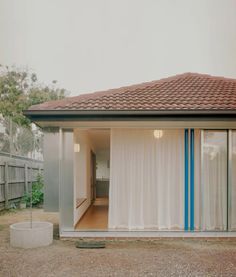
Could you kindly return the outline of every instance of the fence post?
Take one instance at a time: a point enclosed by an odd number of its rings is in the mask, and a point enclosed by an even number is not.
[[[5,208],[8,209],[8,205],[9,193],[9,181],[8,177],[9,179],[8,168],[8,162],[5,162],[5,186],[4,190],[5,194],[4,192],[5,200]]]
[[[24,175],[25,179],[25,193],[28,194],[28,167],[26,163],[24,169],[24,173],[25,177]]]
[[[12,120],[9,116],[10,130],[9,129],[10,140],[10,157],[12,157],[13,152],[13,148],[12,145],[13,147],[12,141],[13,143],[13,132],[12,128],[13,128],[12,124]]]

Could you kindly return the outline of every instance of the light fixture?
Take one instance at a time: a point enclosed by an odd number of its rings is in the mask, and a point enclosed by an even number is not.
[[[160,139],[163,135],[163,130],[154,130],[154,132],[153,133],[155,138]]]
[[[75,145],[74,143],[74,152],[76,153],[80,152],[80,144],[76,143]]]

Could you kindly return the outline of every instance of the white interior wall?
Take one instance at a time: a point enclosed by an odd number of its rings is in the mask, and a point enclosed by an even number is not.
[[[91,203],[91,196],[90,175],[90,171],[91,165],[90,160],[91,150],[94,150],[90,139],[87,131],[75,129],[74,132],[74,143],[80,145],[80,151],[74,154],[75,156],[74,170],[75,174],[74,185],[74,201],[75,205],[74,210],[74,226],[78,221],[83,215],[90,205]],[[86,200],[76,209],[76,198],[86,198]]]

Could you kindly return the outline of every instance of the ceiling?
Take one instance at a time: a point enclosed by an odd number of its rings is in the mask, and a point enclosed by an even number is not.
[[[108,129],[90,129],[89,131],[88,129],[88,134],[96,151],[105,150],[111,149],[110,148],[110,130]]]

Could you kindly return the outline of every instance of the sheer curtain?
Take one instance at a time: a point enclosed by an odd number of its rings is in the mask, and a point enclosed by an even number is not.
[[[130,129],[111,129],[111,156],[109,208],[109,228],[141,229],[148,228],[175,230],[184,229],[184,130],[160,130],[158,138],[154,138],[154,130]]]
[[[236,131],[232,131],[232,169],[231,167],[232,181],[231,197],[230,201],[231,199],[231,221],[230,226],[232,230],[236,230]]]
[[[202,209],[202,230],[227,230],[227,131],[204,131],[203,152],[204,156],[203,163],[203,185],[201,194],[203,206]]]
[[[202,210],[201,207],[202,203],[201,196],[201,132],[198,128],[194,130],[195,135],[194,140],[194,188],[194,229],[196,230],[200,230],[201,228],[201,214]]]

